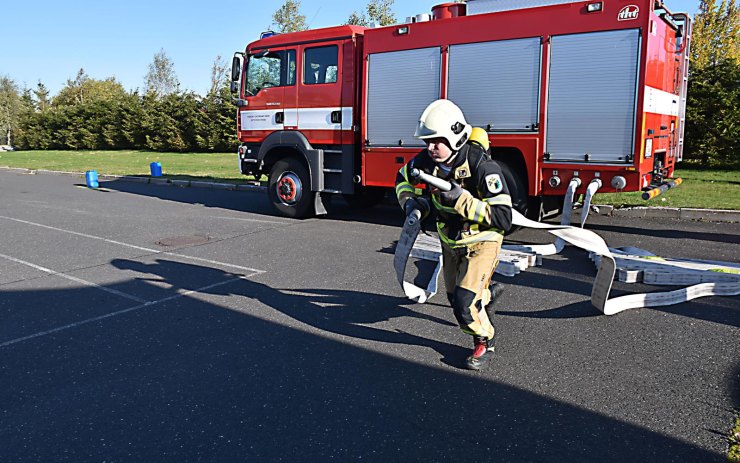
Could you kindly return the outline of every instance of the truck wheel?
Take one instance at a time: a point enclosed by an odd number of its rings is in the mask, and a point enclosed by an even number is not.
[[[313,204],[315,193],[310,190],[310,178],[306,167],[302,162],[294,158],[285,158],[276,162],[270,171],[268,185],[268,195],[273,205],[281,214],[294,218],[306,218],[313,214]]]
[[[383,201],[388,190],[387,188],[377,187],[367,187],[357,186],[355,189],[355,194],[345,194],[343,197],[350,207],[354,209],[365,209],[373,207]]]

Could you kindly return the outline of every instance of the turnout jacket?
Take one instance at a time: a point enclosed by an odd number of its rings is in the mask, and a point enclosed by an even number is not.
[[[482,148],[475,144],[467,143],[458,152],[449,173],[445,174],[424,149],[399,170],[396,179],[396,193],[402,209],[408,200],[422,194],[409,180],[409,172],[415,168],[448,181],[460,184],[464,190],[452,207],[443,205],[438,194],[431,194],[431,201],[437,212],[437,229],[441,242],[452,248],[467,246],[476,242],[501,240],[504,232],[510,229],[512,221],[511,198],[500,167]]]

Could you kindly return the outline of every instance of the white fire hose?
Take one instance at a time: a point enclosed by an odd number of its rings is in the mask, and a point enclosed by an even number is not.
[[[583,207],[581,213],[581,217],[580,224],[581,228],[583,228],[591,207],[591,202],[594,194],[602,187],[602,181],[598,178],[594,178],[588,185],[586,194],[584,200]]]
[[[592,231],[564,224],[558,225],[549,225],[530,220],[512,208],[512,223],[517,226],[545,230],[557,238],[555,245],[516,246],[515,249],[525,248],[543,254],[552,254],[562,250],[563,242],[567,242],[600,257],[598,271],[594,281],[591,296],[591,303],[604,314],[611,315],[633,308],[662,306],[674,304],[705,296],[732,296],[740,294],[740,272],[736,273],[731,269],[724,281],[701,283],[674,291],[632,294],[610,299],[609,295],[617,269],[615,258],[603,239]],[[407,297],[418,302],[424,302],[436,292],[436,281],[441,265],[441,258],[433,277],[433,281],[425,290],[403,280],[406,264],[419,231],[421,213],[414,209],[406,221],[396,249],[394,264],[398,278]],[[416,176],[423,182],[444,191],[450,191],[451,183],[420,171],[412,170],[412,175]],[[585,221],[592,196],[601,185],[600,180],[596,179],[588,187],[582,215],[581,227]],[[572,180],[569,186],[567,195],[572,199],[580,180]],[[563,222],[570,221],[571,206],[563,210]],[[569,204],[566,196],[565,205]]]

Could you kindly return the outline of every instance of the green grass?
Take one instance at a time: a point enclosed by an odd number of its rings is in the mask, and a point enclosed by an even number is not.
[[[740,171],[716,170],[677,169],[673,177],[684,179],[682,184],[650,200],[642,200],[642,192],[619,193],[606,193],[596,194],[593,200],[594,204],[609,204],[619,207],[650,206],[682,208],[700,208],[740,210]]]
[[[162,164],[163,176],[172,179],[183,178],[202,180],[225,181],[235,183],[253,181],[253,177],[243,176],[239,170],[237,153],[166,153],[135,151],[15,151],[13,152],[0,152],[0,166],[72,172],[84,172],[88,170],[96,170],[99,175],[150,175],[150,163],[158,161]]]
[[[0,166],[79,172],[96,169],[99,174],[126,175],[149,175],[149,164],[154,161],[161,161],[164,177],[169,178],[181,178],[236,183],[254,181],[254,177],[240,175],[236,153],[162,153],[138,151],[16,151],[12,152],[0,152]],[[641,192],[596,194],[594,204],[608,204],[620,207],[646,206],[703,208],[740,210],[740,171],[719,170],[679,169],[674,176],[684,178],[682,185],[648,201],[641,199]]]
[[[738,409],[738,415],[735,421],[734,428],[730,432],[729,438],[729,442],[728,461],[732,463],[740,463],[740,409]]]

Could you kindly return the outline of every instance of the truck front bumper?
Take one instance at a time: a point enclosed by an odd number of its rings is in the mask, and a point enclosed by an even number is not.
[[[256,158],[259,151],[259,145],[241,144],[238,150],[240,168],[240,172],[244,175],[258,175],[262,173],[261,170],[264,164]]]

